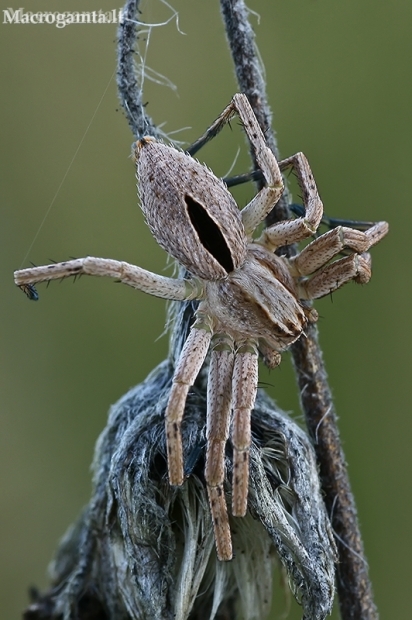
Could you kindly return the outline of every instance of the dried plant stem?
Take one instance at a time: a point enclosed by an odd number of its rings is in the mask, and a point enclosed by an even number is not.
[[[118,44],[117,49],[118,53],[117,76],[118,93],[121,104],[133,135],[137,139],[141,138],[145,135],[158,137],[157,128],[145,112],[141,96],[141,91],[142,85],[140,84],[136,74],[135,52],[138,29],[137,21],[139,14],[139,8],[140,0],[128,0],[125,4],[123,10],[123,21],[119,24],[118,35]]]
[[[314,444],[318,462],[325,503],[332,522],[339,554],[339,563],[337,567],[337,587],[342,620],[374,620],[378,618],[377,608],[374,603],[371,585],[368,574],[368,569],[359,528],[355,503],[350,487],[345,459],[340,441],[336,415],[319,344],[317,329],[311,325],[307,332],[307,338],[302,338],[291,348],[301,396],[301,401],[310,435]]]
[[[350,488],[345,459],[340,441],[335,412],[318,339],[318,329],[313,323],[306,332],[306,338],[300,338],[291,348],[298,383],[301,395],[301,404],[315,449],[320,469],[320,475],[326,504],[336,536],[339,555],[337,570],[337,586],[342,620],[374,620],[379,617],[374,601],[358,523],[355,503]],[[270,128],[271,114],[268,106],[264,82],[254,41],[254,34],[248,20],[248,11],[243,0],[221,0],[221,7],[240,91],[247,94],[255,114],[265,132],[267,141],[278,158],[278,151],[275,137]],[[288,218],[287,203],[279,203],[267,223]],[[288,253],[295,253],[293,246]],[[284,197],[287,202],[288,197],[285,191]]]

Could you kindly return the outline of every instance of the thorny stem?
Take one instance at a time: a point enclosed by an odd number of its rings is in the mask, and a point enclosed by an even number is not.
[[[337,566],[337,586],[342,620],[376,620],[379,616],[373,600],[372,589],[359,528],[354,498],[351,492],[345,459],[340,440],[335,410],[319,343],[317,327],[312,324],[306,331],[306,338],[300,338],[291,348],[296,374],[301,396],[301,404],[317,456],[326,506],[332,521],[339,553],[339,562]],[[265,86],[254,41],[254,34],[248,20],[248,11],[243,0],[221,0],[221,7],[240,91],[247,95],[264,132],[269,145],[278,158],[278,153],[275,136],[270,128],[271,114],[267,101]],[[274,213],[268,219],[268,224],[288,217],[288,196],[285,191],[283,203],[279,202]],[[296,251],[292,246],[288,252],[293,255]]]
[[[141,98],[141,85],[136,75],[135,50],[136,42],[138,35],[137,19],[140,13],[139,8],[140,0],[128,0],[123,9],[123,21],[119,24],[118,37],[118,53],[117,76],[118,94],[127,119],[133,135],[137,139],[141,138],[145,135],[150,135],[156,137],[158,133],[156,128],[149,117],[145,114],[144,105]]]
[[[368,569],[358,523],[355,501],[350,486],[345,459],[340,440],[336,415],[318,340],[318,329],[312,324],[306,331],[306,336],[293,345],[292,353],[300,390],[302,407],[304,411],[309,432],[314,445],[320,470],[320,475],[326,507],[332,522],[339,554],[339,562],[337,566],[337,586],[342,620],[374,620],[378,618],[378,612],[373,600],[372,588],[368,575]]]

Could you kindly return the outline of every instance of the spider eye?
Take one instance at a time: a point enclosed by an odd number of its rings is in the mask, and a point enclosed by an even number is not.
[[[228,274],[234,270],[234,266],[230,250],[220,229],[216,223],[209,215],[204,207],[190,196],[187,193],[184,198],[187,207],[187,211],[191,222],[198,235],[200,241],[203,246],[218,262],[225,270]]]

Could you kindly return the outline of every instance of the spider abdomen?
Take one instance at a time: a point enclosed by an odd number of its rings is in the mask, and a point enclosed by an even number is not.
[[[160,246],[175,258],[195,276],[212,281],[225,278],[242,264],[246,256],[247,238],[237,204],[223,182],[214,175],[208,168],[179,150],[150,138],[144,138],[135,144],[138,184],[142,210],[153,235]]]

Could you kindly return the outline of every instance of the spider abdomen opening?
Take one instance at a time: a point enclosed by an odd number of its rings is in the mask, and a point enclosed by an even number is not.
[[[234,270],[234,266],[230,250],[219,227],[210,216],[205,208],[200,203],[193,199],[190,195],[186,194],[184,198],[187,207],[187,211],[191,222],[199,237],[200,242],[203,246],[219,263],[225,270],[228,274]]]

